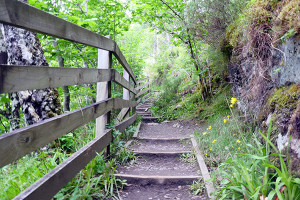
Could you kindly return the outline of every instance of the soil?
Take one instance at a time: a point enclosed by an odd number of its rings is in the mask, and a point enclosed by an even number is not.
[[[170,121],[172,122],[152,123],[143,123],[140,130],[139,137],[143,138],[147,138],[151,137],[156,138],[183,138],[188,137],[196,131],[199,131],[200,129],[194,122],[190,121]]]
[[[208,199],[205,195],[197,196],[192,195],[189,191],[190,186],[186,185],[180,185],[174,184],[176,185],[148,185],[144,186],[138,185],[130,185],[120,192],[120,199],[125,200],[169,200],[167,199],[174,200],[204,200]]]
[[[201,174],[197,172],[199,171],[199,167],[195,163],[191,164],[187,162],[183,162],[180,160],[180,156],[175,155],[167,155],[169,156],[163,155],[146,155],[148,156],[138,157],[135,163],[131,165],[127,166],[119,166],[117,169],[117,173],[123,174],[138,175],[149,175],[180,176],[190,176],[194,175],[196,176]]]
[[[165,152],[188,151],[192,149],[191,143],[189,140],[186,140],[182,141],[137,141],[133,143],[130,147],[130,149],[131,149],[138,152]]]

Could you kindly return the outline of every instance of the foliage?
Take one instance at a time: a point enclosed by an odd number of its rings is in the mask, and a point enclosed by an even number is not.
[[[231,158],[224,163],[220,165],[220,173],[218,176],[222,177],[219,183],[220,187],[218,196],[222,199],[233,199],[231,198],[239,199],[243,198],[248,199],[272,199],[276,196],[280,199],[298,199],[300,196],[300,178],[293,178],[286,164],[289,161],[284,161],[283,156],[277,149],[270,140],[270,138],[272,123],[270,125],[267,136],[261,133],[260,134],[265,140],[266,144],[263,146],[256,137],[254,137],[255,145],[247,144],[251,151],[246,154],[239,154],[242,158],[237,157]],[[271,163],[270,158],[275,156],[280,158],[280,169],[276,167]],[[278,153],[276,154],[271,154],[271,147]],[[270,170],[275,168],[275,171]]]
[[[17,163],[8,165],[0,169],[0,188],[1,190],[0,199],[12,199],[22,191],[56,167],[70,156],[70,155],[78,150],[94,138],[94,123],[92,122],[80,128],[65,136],[60,137],[58,143],[55,143],[55,148],[49,146],[45,149],[33,153],[18,160]],[[114,142],[111,146],[111,155],[112,159],[110,161],[106,161],[102,153],[98,155],[75,177],[59,192],[54,197],[58,199],[82,199],[97,198],[102,199],[116,196],[118,189],[122,188],[127,183],[113,176],[116,166],[125,164],[129,161],[135,159],[135,155],[126,149],[124,149],[124,142]],[[132,126],[126,129],[126,134],[115,133],[121,139],[125,138],[125,135],[134,132],[135,128]]]
[[[205,190],[205,186],[203,180],[204,179],[201,179],[197,181],[193,181],[192,185],[190,186],[190,190],[193,195],[202,195]]]
[[[256,35],[251,34],[257,30],[269,35],[270,42],[275,43],[279,41],[279,39],[285,39],[299,33],[300,23],[299,14],[300,16],[300,5],[299,1],[295,0],[288,1],[258,0],[251,0],[242,13],[232,24],[228,26],[227,31],[227,37],[231,45],[236,48],[246,44],[249,41],[255,40]]]

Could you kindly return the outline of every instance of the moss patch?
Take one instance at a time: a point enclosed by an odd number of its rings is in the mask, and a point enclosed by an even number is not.
[[[226,33],[227,39],[232,46],[236,48],[242,45],[246,45],[247,42],[253,39],[251,35],[251,30],[255,29],[259,30],[262,26],[266,26],[269,34],[272,39],[272,42],[280,41],[279,38],[285,39],[293,35],[300,33],[300,0],[287,0],[283,1],[275,0],[251,0],[242,13],[232,24],[227,27]],[[293,33],[292,35],[286,33]]]
[[[268,102],[268,106],[270,106],[272,112],[276,110],[278,112],[282,111],[282,109],[286,109],[292,110],[296,109],[298,100],[300,95],[300,84],[294,84],[288,87],[283,87],[276,89],[275,90],[273,94],[269,97]]]

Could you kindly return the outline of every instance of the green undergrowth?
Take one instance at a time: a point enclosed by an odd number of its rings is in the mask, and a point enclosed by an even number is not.
[[[193,92],[185,94],[183,97],[181,93],[180,94],[179,85],[181,81],[179,78],[177,81],[171,81],[164,84],[162,90],[157,100],[153,104],[151,110],[155,116],[158,116],[160,121],[166,120],[185,119],[195,119],[199,121],[204,121],[207,119],[216,115],[226,115],[229,111],[226,100],[230,94],[230,87],[227,85],[222,86],[214,90],[214,95],[207,98],[203,101],[200,91],[196,89]]]
[[[56,142],[42,149],[25,156],[14,163],[6,166],[0,169],[0,199],[8,200],[13,198],[32,184],[56,167],[61,163],[68,158],[75,152],[84,146],[94,138],[94,133],[95,123],[92,122],[68,134],[59,138]],[[125,148],[124,147],[126,140],[134,133],[137,123],[127,128],[125,132],[127,134],[122,134],[118,131],[114,131],[114,141],[110,147],[111,154],[109,160],[104,157],[103,152],[100,153],[83,169],[62,189],[54,196],[54,199],[101,199],[118,197],[118,190],[124,186],[126,182],[115,177],[114,174],[115,170],[118,165],[122,165],[131,160],[135,159],[135,155]]]
[[[227,115],[219,114],[210,117],[206,122],[207,126],[204,126],[200,132],[195,132],[195,137],[205,157],[206,163],[210,166],[211,170],[213,170],[218,167],[220,163],[224,162],[228,159],[232,157],[237,153],[244,153],[248,151],[247,146],[247,142],[252,140],[252,127],[245,124],[243,120],[228,113]]]
[[[249,124],[241,118],[235,107],[238,100],[233,97],[228,103],[230,110],[229,115],[217,114],[208,118],[205,125],[200,132],[195,132],[195,137],[200,147],[211,174],[213,183],[216,188],[215,196],[219,199],[239,199],[268,200],[277,198],[287,200],[300,198],[300,179],[293,176],[289,166],[290,159],[288,153],[279,151],[271,141],[272,123],[271,123],[267,132],[263,133],[257,130],[253,124]],[[273,162],[275,157],[279,161],[279,165]]]

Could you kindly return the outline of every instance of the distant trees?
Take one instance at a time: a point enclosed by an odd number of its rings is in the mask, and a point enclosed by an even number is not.
[[[207,65],[205,65],[199,59],[201,55],[199,54],[202,44],[205,43],[218,48],[222,39],[224,38],[225,30],[229,23],[233,21],[242,8],[246,5],[247,0],[237,1],[239,0],[196,0],[188,1],[166,0],[135,0],[135,9],[134,11],[135,15],[140,16],[139,21],[149,24],[152,28],[157,30],[160,32],[166,32],[171,35],[175,44],[184,44],[189,52],[192,61],[199,78],[199,84],[203,89],[203,95],[204,97],[208,95],[208,87],[210,80],[204,74],[208,69]]]

